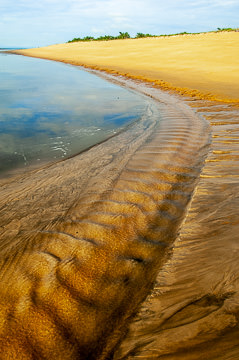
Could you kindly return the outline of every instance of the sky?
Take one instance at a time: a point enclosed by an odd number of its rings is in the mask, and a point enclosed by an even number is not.
[[[83,37],[89,35],[96,37],[103,35],[116,35],[120,32],[128,32],[133,37],[139,32],[158,35],[184,32],[198,32],[215,30],[219,27],[239,27],[239,0],[37,0],[0,0],[0,47],[37,47],[66,42],[76,37]]]

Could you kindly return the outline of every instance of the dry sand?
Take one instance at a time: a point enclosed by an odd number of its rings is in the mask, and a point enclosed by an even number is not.
[[[27,360],[33,345],[48,359],[52,358],[51,351],[55,351],[55,358],[74,359],[81,353],[84,358],[124,360],[142,359],[193,360],[239,360],[239,271],[238,258],[239,168],[238,49],[239,33],[215,33],[209,34],[117,41],[66,44],[18,52],[26,55],[46,58],[104,70],[143,80],[162,80],[180,88],[186,87],[198,90],[193,93],[183,90],[186,101],[181,102],[178,96],[169,96],[156,88],[144,86],[138,82],[132,86],[158,100],[158,110],[150,105],[148,117],[122,137],[117,137],[83,155],[35,172],[32,177],[3,185],[2,190],[6,200],[1,206],[3,214],[9,218],[8,229],[2,224],[2,235],[7,245],[2,252],[6,260],[2,265],[1,280],[4,306],[1,315],[7,322],[8,335],[12,327],[14,336],[10,344],[4,344],[8,352],[24,349]],[[156,286],[143,303],[124,340],[125,324],[147,293],[156,276]],[[68,332],[60,336],[54,328],[60,324],[66,325],[75,343],[66,343]],[[58,334],[57,341],[46,338],[43,343],[36,336],[46,333]],[[39,204],[42,218],[50,221],[42,224],[37,214]],[[208,124],[205,119],[209,120],[211,135],[210,148],[208,142]],[[36,308],[37,323],[33,316],[32,303]],[[82,267],[80,272],[73,273],[75,265]],[[81,306],[75,309],[76,294]],[[122,342],[114,354],[115,343]],[[201,166],[205,153],[207,157],[202,170]],[[89,242],[79,247],[78,240]],[[166,242],[170,249],[163,254]],[[29,222],[33,224],[33,228],[27,231]],[[42,267],[50,258],[49,267]],[[58,278],[53,277],[56,265]],[[14,315],[19,322],[11,321]],[[31,235],[38,228],[37,236]],[[38,281],[31,281],[33,274]],[[16,305],[8,299],[16,299]],[[45,329],[46,319],[50,325]],[[125,82],[129,87],[133,81]],[[79,256],[81,262],[74,263]],[[71,290],[71,301],[67,291]],[[77,278],[83,274],[85,279]]]
[[[191,96],[197,95],[202,98],[224,100],[233,99],[239,101],[239,32],[221,32],[212,33],[185,35],[166,37],[120,40],[67,43],[40,48],[19,51],[19,53],[42,58],[47,58],[115,73],[149,81],[165,88],[173,89]]]

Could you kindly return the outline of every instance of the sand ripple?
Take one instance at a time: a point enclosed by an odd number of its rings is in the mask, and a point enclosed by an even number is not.
[[[174,244],[172,256],[157,277],[157,284],[152,293],[144,303],[140,312],[131,327],[127,338],[116,355],[114,359],[175,359],[190,360],[239,359],[238,338],[239,334],[238,325],[239,304],[238,257],[239,246],[238,241],[239,223],[238,219],[239,207],[238,195],[239,191],[238,174],[239,108],[234,105],[200,101],[194,101],[189,104],[210,121],[212,128],[212,144],[189,210],[177,240]]]
[[[32,359],[38,357],[46,359],[105,359],[111,357],[115,349],[126,334],[128,325],[153,286],[159,270],[165,263],[172,251],[172,247],[190,202],[208,150],[209,138],[208,123],[198,116],[186,105],[176,99],[156,91],[149,95],[159,97],[160,103],[149,100],[148,113],[138,122],[132,125],[128,130],[76,157],[41,169],[1,185],[1,312],[1,352],[5,359]],[[175,260],[176,244],[172,258],[162,272],[166,290],[168,278],[165,274],[171,263],[180,263],[182,254]],[[233,315],[227,319],[228,326],[233,323]],[[149,340],[144,335],[140,347]],[[161,339],[161,348],[165,346]]]

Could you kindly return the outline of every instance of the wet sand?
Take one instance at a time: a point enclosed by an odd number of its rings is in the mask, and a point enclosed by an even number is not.
[[[187,102],[210,122],[212,134],[212,142],[189,209],[185,218],[178,237],[174,244],[172,256],[159,273],[154,290],[144,303],[135,320],[131,325],[127,338],[116,355],[114,359],[155,359],[186,360],[239,359],[238,337],[239,293],[238,239],[239,225],[238,217],[239,205],[238,193],[239,189],[238,174],[239,144],[239,109],[236,105],[204,101],[192,101]]]
[[[14,358],[21,348],[24,359],[31,359],[34,346],[43,357],[61,359],[64,350],[64,359],[74,359],[81,354],[82,358],[101,359],[217,359],[238,359],[239,272],[238,259],[239,201],[238,162],[239,122],[238,93],[220,85],[220,101],[195,98],[170,95],[146,83],[107,75],[102,75],[149,96],[148,114],[129,130],[75,158],[32,172],[30,176],[7,183],[1,187],[2,211],[1,238],[4,242],[2,249],[1,285],[2,305],[1,316],[5,321],[1,336],[8,339],[1,347]],[[48,338],[43,336],[50,329],[56,336]],[[212,82],[208,81],[208,92],[212,91]],[[9,298],[13,303],[9,309]]]

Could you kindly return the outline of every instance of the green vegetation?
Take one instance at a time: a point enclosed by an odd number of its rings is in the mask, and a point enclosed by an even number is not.
[[[217,32],[226,31],[226,32],[235,31],[239,31],[239,28],[219,28],[218,26],[217,31]]]
[[[136,38],[140,38],[151,37],[155,37],[158,35],[145,34],[141,33],[137,33],[135,37]]]
[[[114,36],[109,35],[101,36],[97,38],[91,37],[92,36],[87,36],[83,38],[75,38],[72,40],[68,41],[68,43],[72,42],[83,41],[105,41],[119,39],[125,39],[130,38],[130,36],[128,32],[119,32],[119,35],[114,37]]]
[[[131,37],[129,33],[127,32],[119,32],[119,35],[117,36],[106,35],[95,38],[91,36],[87,36],[83,38],[75,38],[71,40],[68,41],[68,43],[82,41],[104,41],[122,39],[130,39]],[[166,37],[180,35],[199,34],[201,33],[195,33],[182,32],[173,34],[158,35],[154,35],[141,33],[137,33],[135,37],[131,39],[145,38],[148,37]],[[239,33],[239,28],[217,28],[217,30],[208,32],[221,32],[228,31],[226,32],[233,31],[238,31]]]

